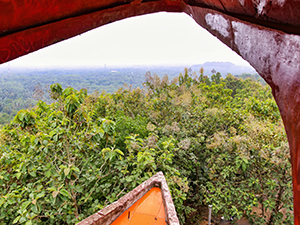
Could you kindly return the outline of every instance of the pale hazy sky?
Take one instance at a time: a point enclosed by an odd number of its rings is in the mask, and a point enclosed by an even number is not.
[[[130,18],[112,23],[93,30],[81,35],[56,44],[19,58],[8,63],[0,65],[0,67],[22,67],[26,66],[30,67],[77,66],[89,66],[136,65],[156,65],[173,64],[189,66],[190,65],[203,63],[207,61],[227,61],[242,65],[248,65],[248,63],[220,41],[198,25],[192,18],[183,13],[157,13],[153,14]]]

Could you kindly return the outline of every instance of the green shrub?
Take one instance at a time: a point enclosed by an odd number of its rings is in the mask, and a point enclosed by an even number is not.
[[[120,89],[115,94],[87,95],[86,90],[77,91],[71,87],[63,90],[59,84],[51,85],[51,96],[57,101],[49,105],[41,101],[31,110],[21,110],[11,123],[0,129],[0,147],[0,224],[73,224],[87,217],[120,197],[159,171],[163,171],[167,179],[178,214],[182,225],[200,206],[212,204],[214,215],[223,215],[226,219],[246,217],[255,224],[292,224],[292,184],[288,145],[279,112],[273,99],[269,88],[251,80],[243,80],[235,78],[230,75],[223,79],[218,73],[210,79],[202,74],[198,77],[187,70],[171,83],[166,76],[161,79],[157,75],[146,74],[145,89]]]

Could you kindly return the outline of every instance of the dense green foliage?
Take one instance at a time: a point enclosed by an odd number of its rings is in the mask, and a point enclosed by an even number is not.
[[[105,91],[109,93],[113,93],[125,84],[131,85],[133,87],[142,87],[142,83],[144,82],[144,74],[149,70],[155,70],[158,75],[162,76],[168,74],[172,77],[176,77],[183,68],[181,67],[138,67],[136,68],[101,68],[49,69],[24,69],[0,70],[0,124],[6,124],[13,119],[19,110],[28,108],[35,105],[39,99],[50,103],[48,91],[50,85],[54,83],[60,83],[63,88],[72,87],[77,90],[83,88],[87,89],[88,93],[92,93],[97,90],[101,92]]]
[[[86,90],[65,89],[59,84],[51,84],[51,97],[56,101],[50,105],[40,101],[32,110],[21,110],[10,124],[3,127],[0,134],[0,224],[72,224],[84,218],[117,199],[157,172],[163,171],[167,179],[180,221],[192,223],[191,213],[203,205],[212,204],[214,214],[222,215],[228,219],[232,216],[235,220],[245,215],[253,224],[292,224],[292,198],[291,169],[287,142],[279,112],[273,99],[269,88],[251,80],[242,80],[229,75],[224,80],[218,72],[209,79],[201,73],[198,77],[187,70],[171,83],[167,76],[162,78],[146,73],[145,89],[135,88],[120,89],[112,94],[88,94]]]
[[[37,103],[38,100],[42,100],[51,103],[48,91],[50,85],[54,83],[60,83],[63,88],[72,87],[77,90],[84,88],[91,94],[95,91],[113,93],[126,84],[135,88],[138,87],[142,87],[142,84],[145,80],[144,74],[148,71],[155,71],[156,74],[162,77],[167,73],[170,79],[176,77],[183,68],[182,66],[173,67],[151,66],[147,67],[112,68],[88,68],[42,69],[15,69],[9,70],[0,69],[0,125],[9,123],[17,113],[19,110],[29,108]],[[256,75],[241,74],[242,78],[250,77],[256,79],[260,76]]]

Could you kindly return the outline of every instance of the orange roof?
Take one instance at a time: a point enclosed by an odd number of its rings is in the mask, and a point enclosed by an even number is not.
[[[76,225],[180,225],[167,183],[162,172],[160,172],[155,175],[141,184],[133,190],[128,193],[115,202],[80,222]]]
[[[141,225],[139,224],[148,225],[167,225],[166,220],[165,209],[162,197],[161,189],[157,187],[154,187],[149,191],[140,199],[135,203],[110,225]]]

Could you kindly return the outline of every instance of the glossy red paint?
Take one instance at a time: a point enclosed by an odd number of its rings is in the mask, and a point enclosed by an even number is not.
[[[58,42],[80,34],[95,28],[115,21],[134,16],[163,11],[169,11],[176,12],[181,11],[177,4],[170,4],[166,1],[162,2],[158,1],[156,2],[151,2],[143,4],[133,5],[128,4],[105,9],[91,13],[75,16],[52,22],[46,23],[42,25],[33,24],[30,26],[25,22],[20,21],[20,27],[23,28],[27,26],[27,28],[22,30],[13,32],[16,27],[13,23],[8,26],[11,30],[2,29],[2,34],[7,34],[0,37],[0,63],[6,62],[39,49]],[[0,21],[7,21],[6,14],[3,19],[1,18],[2,14],[0,14]],[[39,17],[36,21],[42,21]],[[18,15],[14,17],[21,18]]]
[[[300,129],[300,0],[294,0],[207,0],[97,0],[53,0],[49,1],[43,0],[0,0],[0,64],[60,41],[80,34],[89,30],[115,21],[134,16],[163,11],[172,12],[184,12],[193,17],[198,24],[205,28],[249,62],[272,88],[274,97],[278,105],[283,119],[289,142],[291,155],[293,178],[294,206],[295,225],[300,225],[300,143],[299,139]]]
[[[77,35],[100,26],[129,17],[134,16],[163,11],[172,12],[181,12],[185,11],[186,6],[193,6],[199,8],[216,10],[219,13],[233,16],[239,19],[290,33],[300,34],[300,1],[296,0],[275,0],[271,1],[263,0],[256,1],[252,0],[241,0],[237,1],[225,0],[149,0],[105,0],[101,1],[95,0],[86,1],[82,0],[54,0],[50,1],[42,0],[0,0],[0,64],[57,42]]]

